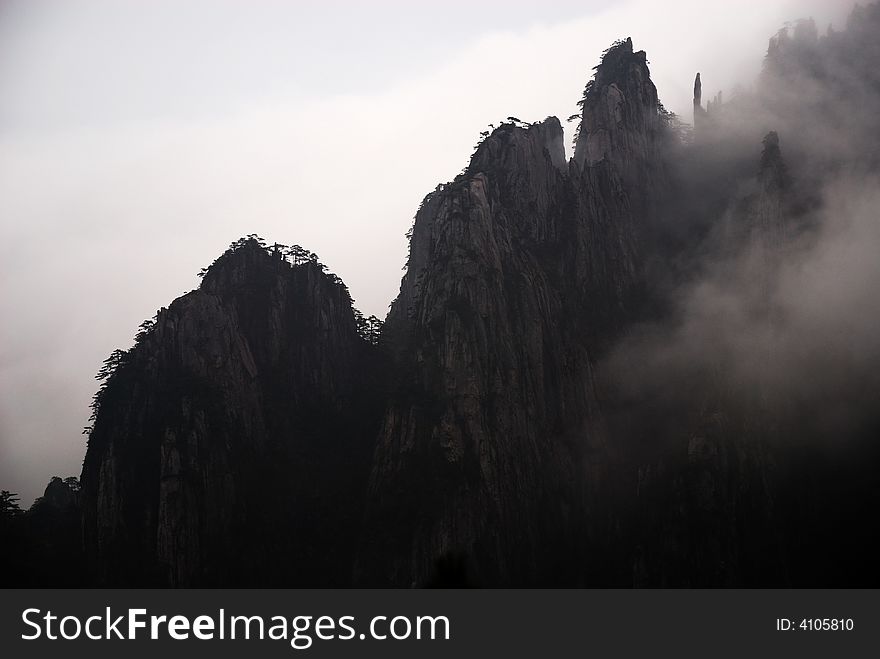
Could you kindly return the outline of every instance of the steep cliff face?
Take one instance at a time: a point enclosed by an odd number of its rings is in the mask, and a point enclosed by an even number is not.
[[[409,271],[386,324],[386,338],[403,346],[397,355],[402,387],[386,414],[371,475],[370,500],[359,578],[367,582],[406,585],[426,583],[443,555],[463,556],[473,577],[482,583],[546,581],[555,564],[550,559],[557,547],[575,548],[554,536],[566,529],[562,519],[583,514],[574,471],[579,449],[562,442],[564,416],[583,414],[590,405],[589,368],[584,349],[575,346],[567,358],[582,365],[578,393],[565,380],[554,346],[564,345],[564,302],[559,285],[561,264],[545,265],[545,254],[562,240],[561,220],[571,209],[565,174],[558,166],[561,129],[553,119],[527,130],[508,125],[496,131],[478,150],[466,174],[428,198],[416,218]],[[565,411],[566,398],[579,397],[576,413]]]
[[[758,190],[752,199],[748,221],[752,230],[752,242],[770,250],[782,249],[791,242],[792,232],[790,227],[792,212],[786,205],[790,183],[787,166],[783,158],[778,133],[772,131],[764,137],[759,170],[757,177]]]
[[[633,51],[632,39],[616,43],[606,51],[593,79],[587,85],[582,102],[582,113],[575,150],[574,161],[579,168],[591,168],[602,163],[608,163],[626,192],[632,212],[643,226],[649,223],[665,179],[664,162],[667,156],[663,149],[668,141],[667,128],[654,84],[651,80],[645,51]]]
[[[113,372],[102,395],[82,472],[87,550],[101,583],[160,583],[182,585],[285,583],[345,583],[374,426],[373,349],[358,334],[348,292],[311,259],[292,267],[280,254],[249,240],[235,246],[206,272],[201,287],[166,308]]]
[[[578,207],[573,238],[578,250],[569,257],[575,269],[573,275],[584,294],[582,304],[591,310],[583,321],[595,328],[589,330],[600,345],[605,335],[617,335],[644,303],[646,267],[659,215],[671,188],[667,163],[673,139],[668,123],[669,116],[662,108],[649,72],[646,52],[633,50],[632,39],[617,42],[605,52],[592,80],[587,84],[581,104],[582,110],[570,173]]]
[[[636,208],[644,208],[663,174],[659,150],[663,130],[655,90],[648,76],[644,53],[634,53],[629,39],[607,52],[585,97],[582,126],[574,160],[566,167],[560,123],[554,117],[526,128],[508,124],[494,131],[479,147],[464,174],[427,197],[414,222],[409,270],[387,320],[385,339],[394,345],[402,391],[392,398],[379,438],[370,483],[370,499],[359,576],[363,581],[404,585],[428,583],[448,556],[462,562],[474,581],[486,584],[569,584],[582,582],[601,559],[588,555],[609,520],[593,518],[592,500],[602,488],[609,460],[589,354],[626,318],[627,306],[642,283]]]
[[[650,78],[646,53],[642,51],[633,52],[633,41],[629,38],[615,44],[606,51],[594,77],[587,86],[582,103],[582,115],[574,159],[580,167],[593,165],[609,159],[628,186],[640,180],[639,191],[647,182],[640,175],[654,173],[656,165],[661,161],[659,147],[663,126],[658,109],[659,103],[656,89]]]

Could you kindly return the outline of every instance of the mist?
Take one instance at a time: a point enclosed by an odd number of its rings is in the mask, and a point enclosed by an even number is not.
[[[704,272],[672,293],[674,309],[669,320],[640,325],[616,347],[608,362],[613,378],[631,396],[674,396],[722,379],[724,386],[762,396],[766,404],[786,401],[823,403],[814,413],[833,413],[838,419],[850,421],[874,409],[864,407],[880,388],[880,300],[876,294],[880,283],[880,266],[876,254],[880,231],[876,210],[880,201],[880,178],[853,178],[837,180],[822,190],[822,208],[814,219],[821,224],[784,252],[772,252],[760,246],[750,246],[734,259],[703,262]],[[682,380],[691,384],[686,390],[675,390]]]
[[[686,150],[679,175],[686,178],[689,194],[698,200],[687,207],[674,203],[661,220],[660,232],[676,232],[678,251],[660,255],[675,263],[659,273],[666,313],[636,325],[611,351],[601,366],[606,376],[632,404],[649,401],[673,415],[698,405],[705,415],[737,409],[755,424],[776,427],[766,436],[779,442],[820,442],[827,448],[846,448],[876,433],[880,368],[880,270],[876,247],[880,244],[880,178],[878,174],[880,97],[877,85],[878,55],[860,24],[879,20],[877,6],[853,17],[847,31],[819,38],[811,22],[795,24],[775,37],[757,87],[714,108],[696,127],[695,145]],[[673,426],[683,439],[695,428],[682,421]],[[761,146],[762,133],[775,131]]]

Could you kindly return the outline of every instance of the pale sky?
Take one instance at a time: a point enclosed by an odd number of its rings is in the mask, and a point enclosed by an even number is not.
[[[84,427],[99,365],[115,347],[129,348],[139,323],[199,283],[196,274],[237,238],[256,231],[270,242],[301,243],[344,279],[362,312],[383,317],[397,292],[406,250],[404,235],[423,196],[464,168],[482,129],[511,115],[527,121],[571,115],[602,51],[616,39],[631,36],[637,49],[645,49],[662,102],[689,121],[694,74],[701,70],[705,98],[755,79],[770,36],[790,20],[813,16],[822,32],[830,22],[840,28],[852,3],[848,0],[699,1],[695,0],[537,0],[412,2],[175,0],[0,0],[0,488],[19,492],[27,506],[53,475],[78,475],[85,449]]]

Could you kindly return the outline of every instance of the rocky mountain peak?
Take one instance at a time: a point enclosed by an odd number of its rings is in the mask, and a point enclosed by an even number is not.
[[[702,131],[707,121],[708,111],[702,106],[702,87],[701,74],[698,72],[695,79],[694,86],[693,109],[693,127],[696,134]]]
[[[479,172],[500,171],[514,172],[521,169],[529,160],[538,161],[546,157],[556,167],[561,170],[567,168],[564,149],[564,131],[557,117],[547,117],[544,121],[524,125],[520,122],[506,123],[495,129],[478,147],[471,159],[468,169],[469,173],[474,174]]]
[[[215,293],[220,293],[228,291],[237,284],[239,284],[269,266],[269,255],[256,238],[248,237],[239,240],[204,270],[200,289],[206,292]]]
[[[122,358],[96,399],[96,413],[82,475],[85,533],[97,583],[148,583],[175,585],[258,583],[275,578],[300,584],[348,579],[344,565],[350,565],[357,510],[348,505],[364,482],[378,415],[375,400],[379,367],[376,349],[360,336],[347,288],[333,275],[326,273],[315,255],[300,247],[266,246],[254,236],[235,243],[205,271],[201,287],[172,302]],[[312,555],[295,547],[299,532],[325,538],[338,536],[339,551]],[[309,497],[319,488],[325,495],[319,511]],[[280,562],[280,554],[298,558]],[[347,505],[335,506],[339,496]]]
[[[783,159],[779,136],[776,131],[770,131],[762,140],[763,148],[760,159],[759,180],[764,191],[785,189],[788,183],[787,167]]]
[[[656,155],[656,141],[662,126],[658,111],[658,98],[656,88],[651,80],[645,51],[633,51],[632,39],[616,42],[605,52],[592,80],[587,84],[582,101],[582,115],[576,143],[574,159],[579,166],[592,166],[604,160],[610,161],[622,175],[627,176],[634,171],[630,164],[633,158],[642,159]]]
[[[56,511],[65,512],[77,506],[77,492],[59,477],[53,477],[50,481],[45,490],[42,499],[43,504],[48,506]]]

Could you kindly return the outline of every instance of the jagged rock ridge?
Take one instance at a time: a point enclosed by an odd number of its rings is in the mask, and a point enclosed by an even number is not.
[[[607,362],[638,323],[672,313],[665,292],[689,276],[694,255],[713,249],[727,258],[760,244],[769,273],[815,200],[806,193],[828,162],[841,162],[842,149],[820,159],[796,143],[790,160],[786,131],[837,110],[824,97],[789,121],[791,93],[777,72],[808,63],[842,61],[850,37],[817,38],[801,27],[797,58],[780,35],[771,48],[759,96],[716,100],[704,111],[700,76],[695,83],[693,144],[682,144],[650,78],[646,56],[625,39],[608,49],[585,91],[573,159],[566,163],[561,124],[553,116],[533,125],[504,124],[485,138],[460,176],[426,196],[414,222],[407,270],[376,347],[359,335],[349,295],[310,258],[291,266],[280,251],[243,240],[206,272],[202,287],[173,303],[118,365],[101,396],[82,476],[85,533],[99,582],[178,585],[428,585],[449,582],[489,585],[780,585],[810,583],[810,558],[827,550],[840,559],[852,544],[831,548],[836,523],[806,519],[821,497],[827,509],[865,480],[864,463],[830,462],[808,431],[804,447],[789,447],[779,438],[803,430],[792,403],[770,414],[763,389],[736,393],[732,376],[673,374],[661,395],[636,395],[620,388]],[[854,573],[840,560],[814,583],[849,583]],[[826,543],[816,550],[801,546],[810,527]],[[849,479],[848,487],[835,491],[828,464]],[[820,88],[836,90],[839,80],[825,70]],[[865,41],[864,20],[851,38]],[[877,155],[865,141],[865,163]]]
[[[409,269],[386,323],[387,338],[396,346],[404,393],[392,397],[379,440],[373,466],[361,577],[370,581],[407,585],[428,582],[440,556],[460,557],[475,580],[486,583],[582,584],[599,563],[582,560],[606,520],[590,520],[608,458],[592,373],[591,352],[622,320],[641,281],[637,208],[645,208],[663,174],[663,160],[658,156],[664,128],[643,52],[635,53],[629,39],[607,51],[585,96],[581,129],[573,161],[565,167],[561,125],[555,117],[526,128],[505,124],[479,146],[464,174],[427,198],[415,220]],[[651,180],[631,197],[628,181]]]

